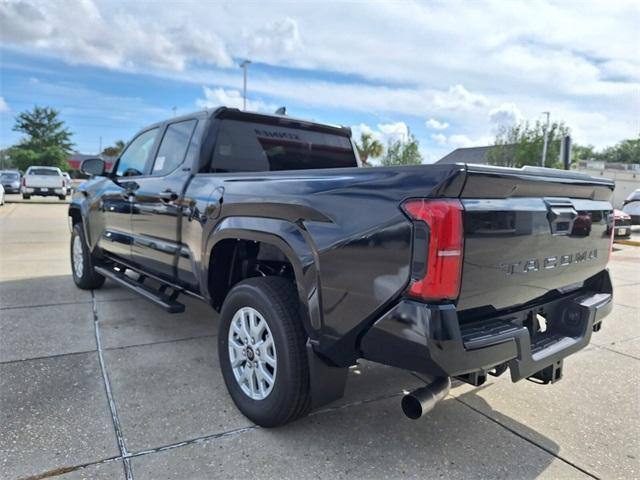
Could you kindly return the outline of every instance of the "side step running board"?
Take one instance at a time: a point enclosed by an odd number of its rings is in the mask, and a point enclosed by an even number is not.
[[[164,285],[158,289],[148,286],[143,283],[145,277],[143,275],[140,280],[135,280],[116,270],[99,266],[95,266],[95,271],[100,274],[135,292],[163,309],[169,313],[182,313],[185,309],[185,305],[175,300],[179,292],[175,291],[170,296],[164,292],[168,286]]]

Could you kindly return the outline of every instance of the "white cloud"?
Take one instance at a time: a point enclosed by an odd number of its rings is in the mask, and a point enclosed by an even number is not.
[[[239,88],[238,60],[248,55],[257,64],[266,64],[271,68],[251,71],[250,92],[305,106],[333,108],[392,118],[407,115],[417,118],[443,117],[472,140],[489,136],[494,123],[486,116],[504,104],[516,104],[523,118],[535,119],[542,110],[550,110],[555,119],[564,120],[587,142],[599,146],[636,135],[640,129],[640,59],[638,55],[640,4],[635,0],[583,4],[570,2],[511,2],[508,7],[498,0],[470,4],[459,0],[446,3],[407,1],[399,8],[397,2],[379,1],[362,8],[359,3],[327,4],[320,8],[307,2],[263,3],[231,2],[212,8],[209,2],[188,2],[153,9],[143,2],[125,4],[103,1],[0,1],[0,38],[5,48],[60,58],[70,63],[87,64],[172,78],[230,89]]]
[[[488,99],[483,95],[469,92],[463,85],[458,84],[449,88],[446,93],[437,93],[434,99],[436,106],[443,109],[468,109],[487,106],[489,103]]]
[[[441,133],[431,134],[431,139],[441,146],[448,146],[458,148],[465,148],[477,146],[482,146],[490,144],[492,138],[488,137],[481,137],[474,139],[469,138],[467,135],[461,134],[455,134],[448,136]]]
[[[243,36],[247,45],[247,55],[252,57],[256,56],[280,59],[286,59],[288,55],[297,50],[301,47],[300,35],[297,22],[287,16],[286,18],[272,22],[252,32],[245,31]]]
[[[520,123],[523,119],[523,115],[517,106],[513,103],[504,103],[499,106],[489,111],[489,120],[497,127],[514,125]]]
[[[431,118],[430,119],[426,121],[426,125],[430,128],[437,130],[444,130],[448,128],[449,127],[449,123],[445,122],[441,122],[435,119]]]
[[[222,106],[243,109],[243,99],[242,94],[239,90],[219,88],[211,88],[203,87],[204,98],[196,100],[196,105],[200,108],[213,108]],[[247,110],[252,111],[268,111],[273,112],[277,108],[273,105],[269,105],[260,100],[254,100],[247,97]]]
[[[438,134],[432,134],[430,138],[440,145],[446,145],[447,143],[447,136],[441,133],[436,133]]]
[[[9,106],[4,98],[5,97],[0,96],[0,113],[10,111],[10,107]]]
[[[352,126],[352,133],[354,138],[358,139],[362,133],[368,133],[375,139],[379,141],[386,146],[389,142],[402,141],[407,141],[409,134],[409,128],[405,122],[393,122],[391,123],[386,123],[378,124],[376,129],[370,127],[369,125],[363,124]]]
[[[0,39],[8,45],[21,45],[59,56],[71,63],[86,64],[125,70],[136,70],[148,67],[181,71],[191,62],[202,62],[222,67],[232,66],[233,62],[222,40],[209,28],[175,22],[171,24],[159,24],[152,15],[137,15],[130,11],[101,8],[91,0],[70,2],[65,6],[58,2],[26,2],[20,0],[13,2],[0,2]]]

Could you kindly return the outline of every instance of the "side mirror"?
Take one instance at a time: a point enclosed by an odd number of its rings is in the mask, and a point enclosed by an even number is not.
[[[83,161],[81,165],[81,171],[87,175],[94,176],[99,176],[104,175],[106,166],[105,161],[99,158],[90,158]]]

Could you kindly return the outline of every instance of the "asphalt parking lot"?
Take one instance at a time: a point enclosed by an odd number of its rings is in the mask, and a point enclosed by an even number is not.
[[[216,359],[216,315],[205,305],[187,298],[187,312],[171,316],[108,281],[100,291],[88,292],[76,289],[70,275],[66,204],[53,200],[43,203],[12,203],[0,208],[0,478],[116,478],[155,479],[232,478],[640,478],[640,248],[626,245],[615,247],[610,266],[615,286],[615,308],[589,346],[565,362],[563,381],[545,387],[524,381],[512,385],[507,374],[476,389],[458,383],[434,411],[419,421],[406,420],[399,406],[402,391],[421,385],[420,379],[410,373],[365,362],[352,369],[345,398],[285,428],[270,430],[255,427],[237,411],[225,389]]]

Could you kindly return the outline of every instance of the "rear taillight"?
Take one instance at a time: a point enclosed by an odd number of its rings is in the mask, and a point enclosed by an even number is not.
[[[460,288],[463,252],[463,241],[462,204],[457,200],[441,200],[413,199],[405,202],[402,207],[405,212],[416,224],[415,232],[422,230],[417,228],[420,222],[426,224],[428,231],[426,242],[426,268],[421,278],[414,278],[407,292],[409,296],[431,301],[452,300],[458,297]],[[417,250],[416,241],[423,242],[414,235],[414,252]]]
[[[614,241],[615,231],[615,217],[612,213],[611,224],[610,238],[609,253],[607,262],[609,262],[611,258],[612,250]]]
[[[22,177],[21,182],[21,184],[23,187],[26,186],[26,181],[25,177]]]

